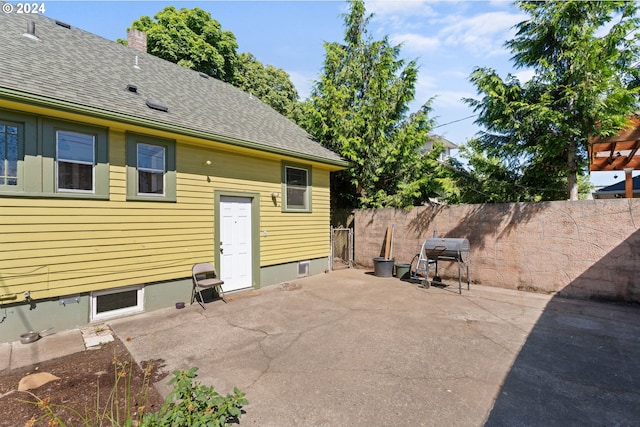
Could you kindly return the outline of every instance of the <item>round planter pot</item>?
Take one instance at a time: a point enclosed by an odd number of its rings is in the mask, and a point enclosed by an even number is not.
[[[410,264],[398,263],[399,264],[395,264],[396,273],[396,277],[402,280],[408,280],[410,277],[410,272],[411,266]]]
[[[392,277],[393,275],[394,259],[387,259],[383,257],[377,257],[373,258],[374,268],[374,272],[375,276],[382,277]]]

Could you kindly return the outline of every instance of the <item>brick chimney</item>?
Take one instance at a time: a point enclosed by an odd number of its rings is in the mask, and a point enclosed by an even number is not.
[[[128,46],[139,51],[147,53],[147,46],[146,33],[132,28],[128,30]]]

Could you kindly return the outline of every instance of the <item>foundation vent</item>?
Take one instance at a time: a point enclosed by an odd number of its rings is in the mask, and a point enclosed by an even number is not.
[[[299,261],[298,266],[298,277],[306,277],[310,275],[310,262],[311,261],[308,260],[304,261]]]

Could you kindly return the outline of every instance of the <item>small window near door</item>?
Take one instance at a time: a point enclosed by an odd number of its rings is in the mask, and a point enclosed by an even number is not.
[[[143,303],[144,299],[144,287],[137,286],[135,287],[130,287],[93,292],[91,295],[91,320],[99,320],[143,311],[144,307]]]
[[[311,189],[310,168],[289,165],[285,165],[283,169],[283,181],[284,187],[283,196],[283,210],[288,211],[311,212]]]

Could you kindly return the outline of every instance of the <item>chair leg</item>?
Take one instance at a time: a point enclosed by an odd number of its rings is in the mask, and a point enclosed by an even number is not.
[[[225,303],[226,304],[227,302],[224,296],[224,293],[222,289],[222,287],[221,285],[216,287],[219,295],[221,298]]]
[[[206,310],[206,308],[204,304],[204,299],[201,292],[201,288],[198,293],[199,293],[200,297],[200,300],[198,301],[201,307]]]
[[[192,305],[195,299],[204,309],[206,309],[203,304],[203,298],[201,293],[201,289],[196,289],[195,285],[192,290],[191,302],[190,304]],[[198,294],[200,295],[200,299],[198,302],[196,294]]]

